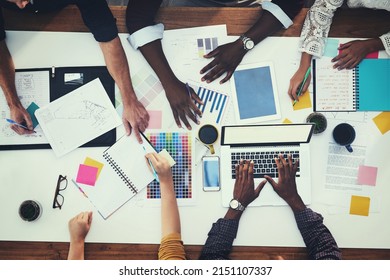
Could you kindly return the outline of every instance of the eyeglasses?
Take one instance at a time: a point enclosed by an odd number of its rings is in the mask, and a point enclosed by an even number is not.
[[[55,193],[53,202],[53,206],[51,206],[55,209],[56,208],[62,209],[61,208],[64,202],[64,196],[59,193],[67,188],[67,186],[68,182],[66,176],[59,175],[58,179]]]

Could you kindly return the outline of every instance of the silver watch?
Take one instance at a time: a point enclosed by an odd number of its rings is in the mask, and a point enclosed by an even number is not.
[[[254,48],[255,45],[253,40],[251,38],[244,36],[246,35],[241,35],[240,37],[240,41],[241,40],[243,44],[243,48],[247,51],[248,51]]]
[[[229,205],[231,209],[241,211],[241,212],[245,210],[245,206],[244,206],[236,199],[232,199],[229,204]]]

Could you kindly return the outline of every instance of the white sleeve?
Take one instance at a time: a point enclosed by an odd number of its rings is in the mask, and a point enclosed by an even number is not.
[[[386,52],[390,57],[390,32],[385,34],[384,34],[378,38],[382,39],[381,40],[384,46]]]
[[[319,57],[323,56],[326,41],[332,22],[335,11],[343,4],[344,0],[317,0],[310,9],[307,14],[305,19],[301,33],[299,45],[299,49],[301,52],[305,52],[314,56]]]
[[[262,9],[269,11],[272,14],[279,20],[286,29],[293,24],[292,20],[289,17],[279,6],[273,3],[268,1],[264,1],[262,4]]]
[[[137,31],[130,35],[127,39],[131,46],[136,50],[144,45],[156,40],[161,39],[163,38],[164,26],[162,23],[161,23],[154,25],[145,27]]]

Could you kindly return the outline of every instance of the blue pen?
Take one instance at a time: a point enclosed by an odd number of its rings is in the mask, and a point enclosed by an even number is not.
[[[27,127],[23,125],[18,123],[15,121],[11,119],[6,119],[6,121],[10,123],[23,128],[29,131],[31,131],[35,133],[37,132],[33,130],[31,130]]]
[[[150,160],[151,159],[148,159],[149,165],[150,165],[153,172],[155,178],[158,183],[159,181],[158,176],[156,171],[153,166]],[[145,156],[147,153],[145,147],[146,146],[143,146],[144,152],[145,150]]]
[[[307,70],[303,80],[298,91],[297,96],[300,96],[302,94],[302,90],[304,85],[305,84],[308,77],[310,73],[311,69],[311,67],[309,67],[308,70]],[[294,100],[293,105],[294,107],[295,105],[297,101],[298,100]]]

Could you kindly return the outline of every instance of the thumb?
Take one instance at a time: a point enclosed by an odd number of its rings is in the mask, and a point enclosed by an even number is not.
[[[275,189],[277,187],[277,183],[270,177],[266,175],[266,176],[263,177],[271,184],[271,186]]]
[[[261,191],[267,182],[267,180],[262,180],[264,181],[260,182],[258,186],[256,187],[255,192],[256,197],[258,197]]]

